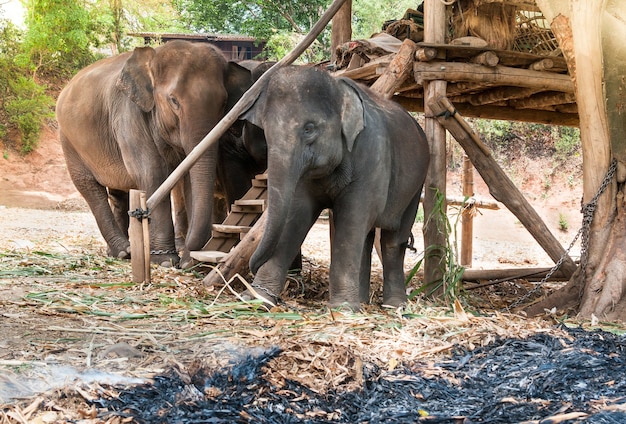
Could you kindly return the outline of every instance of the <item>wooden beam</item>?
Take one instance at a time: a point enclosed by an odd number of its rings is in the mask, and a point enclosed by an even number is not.
[[[540,123],[551,125],[558,125],[575,127],[579,127],[579,118],[577,113],[570,113],[554,112],[542,110],[526,109],[516,109],[509,107],[502,107],[485,105],[483,106],[476,106],[466,103],[455,103],[456,109],[465,116],[473,118],[505,120],[525,122]],[[396,101],[406,109],[412,112],[424,113],[424,103],[422,98],[413,98],[402,96],[394,96],[393,100]]]
[[[490,154],[485,154],[486,148],[479,138],[446,97],[441,97],[430,105],[438,120],[455,138],[463,148],[475,167],[489,187],[490,193],[493,197],[504,204],[520,221],[555,263],[564,258],[561,269],[565,274],[571,276],[577,267],[540,217],[500,167]]]
[[[499,62],[499,58],[495,52],[491,51],[486,51],[475,56],[470,59],[471,63],[482,65],[490,67],[495,67]]]
[[[467,102],[475,106],[478,106],[496,103],[513,99],[526,98],[537,92],[535,89],[529,88],[505,87],[500,87],[498,88],[484,91],[476,94],[468,95]]]
[[[412,71],[412,65],[414,61],[414,57],[416,46],[414,42],[407,38],[403,42],[400,48],[391,61],[384,72],[370,88],[379,93],[386,99],[390,99],[403,82],[408,78]]]
[[[512,107],[520,109],[530,108],[533,109],[540,109],[546,107],[565,104],[576,103],[576,97],[574,93],[547,92],[537,94],[509,102]]]
[[[497,85],[531,88],[541,91],[556,91],[574,93],[574,85],[568,75],[501,66],[491,67],[468,63],[454,62],[416,62],[414,66],[414,73],[416,82],[421,85],[426,81],[439,80],[455,82],[462,81],[485,83]]]

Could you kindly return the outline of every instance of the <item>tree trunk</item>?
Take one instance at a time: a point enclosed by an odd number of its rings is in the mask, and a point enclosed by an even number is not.
[[[603,319],[626,321],[626,208],[624,204],[624,190],[626,154],[626,122],[623,116],[626,91],[626,82],[622,79],[626,72],[626,50],[618,41],[626,35],[626,28],[623,24],[626,14],[626,2],[616,0],[590,1],[578,0],[537,0],[538,5],[548,19],[567,60],[570,74],[574,82],[579,112],[583,159],[583,201],[586,205],[597,194],[613,159],[617,160],[617,174],[610,178],[605,191],[599,198],[589,230],[588,245],[583,239],[583,250],[587,247],[586,267],[580,267],[566,286],[528,309],[529,314],[543,313],[544,309],[573,307],[583,319],[593,316]]]
[[[337,58],[337,48],[341,45],[351,40],[352,34],[351,17],[352,19],[352,0],[347,0],[334,16],[332,20],[331,43],[331,63],[335,62]]]

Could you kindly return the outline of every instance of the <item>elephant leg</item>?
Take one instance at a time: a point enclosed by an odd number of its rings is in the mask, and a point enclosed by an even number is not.
[[[274,250],[270,259],[261,266],[255,276],[253,283],[254,286],[261,288],[260,293],[262,296],[269,295],[276,298],[279,296],[284,287],[286,279],[287,271],[300,251],[300,248],[306,236],[318,217],[322,209],[312,199],[296,199],[293,204],[283,230],[282,235]]]
[[[404,260],[406,248],[406,244],[409,239],[419,203],[419,193],[411,202],[403,214],[400,227],[396,230],[381,230],[381,243],[383,270],[383,306],[397,307],[405,303],[407,299],[405,283]]]
[[[150,211],[150,258],[151,262],[167,267],[177,266],[180,259],[175,244],[174,227],[172,217],[171,201],[168,197]]]
[[[128,210],[129,212],[129,195],[127,192],[119,190],[110,189],[108,190],[109,196],[109,202],[117,224],[121,230],[122,230],[126,237],[128,237],[129,220]]]
[[[359,299],[361,303],[369,303],[370,298],[369,296],[371,273],[371,258],[375,235],[375,231],[373,228],[367,235],[362,253],[359,278]]]
[[[68,142],[63,143],[68,171],[75,186],[86,201],[95,218],[98,227],[108,246],[107,255],[121,259],[126,259],[130,258],[130,244],[126,233],[119,226],[108,200],[108,193],[106,187],[102,186],[85,166],[78,156],[72,149],[68,147]]]
[[[184,178],[175,185],[171,192],[171,196],[172,206],[174,210],[175,243],[177,251],[183,250],[185,246],[185,239],[188,228],[187,208],[185,202],[184,184],[186,183]]]
[[[353,310],[359,310],[361,302],[369,297],[369,270],[371,257],[370,255],[364,263],[365,251],[371,252],[373,237],[370,241],[371,224],[372,220],[368,211],[364,210],[355,211],[354,208],[346,208],[336,204],[333,215],[335,223],[335,228],[331,251],[330,282],[330,307],[336,307],[348,304]],[[365,288],[367,284],[367,295]]]

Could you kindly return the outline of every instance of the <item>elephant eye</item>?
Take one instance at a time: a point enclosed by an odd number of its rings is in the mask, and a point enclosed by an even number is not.
[[[169,100],[173,108],[177,110],[180,109],[180,104],[176,98],[174,96],[170,95],[169,98]]]
[[[308,144],[312,143],[316,139],[318,132],[318,130],[315,124],[309,122],[307,123],[306,123],[302,129],[302,137],[304,141]]]

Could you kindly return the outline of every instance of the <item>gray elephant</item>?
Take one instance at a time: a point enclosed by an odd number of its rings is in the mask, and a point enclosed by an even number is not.
[[[172,41],[156,48],[146,47],[99,61],[80,71],[61,92],[56,107],[60,138],[70,175],[76,187],[86,200],[107,243],[109,255],[121,258],[129,258],[129,242],[127,234],[127,192],[131,189],[145,190],[149,197],[183,159],[216,124],[252,83],[249,71],[233,63],[228,63],[220,51],[209,44],[183,41]],[[185,242],[188,250],[197,250],[203,247],[210,235],[218,146],[215,142],[190,170],[184,184],[186,209],[189,213],[189,225]],[[151,210],[151,261],[162,264],[178,263],[170,202],[168,198]]]
[[[255,104],[241,117],[264,129],[268,148],[268,215],[262,240],[250,260],[250,268],[255,275],[253,284],[261,295],[277,297],[283,288],[288,265],[297,253],[309,230],[323,209],[330,208],[334,213],[335,231],[331,251],[330,282],[330,305],[334,307],[346,304],[355,309],[369,300],[369,289],[372,247],[376,228],[380,228],[384,278],[383,305],[397,306],[406,301],[403,265],[405,250],[417,209],[429,162],[429,150],[425,134],[416,122],[404,109],[346,78],[334,78],[324,71],[316,68],[286,67],[278,71],[268,82]]]

